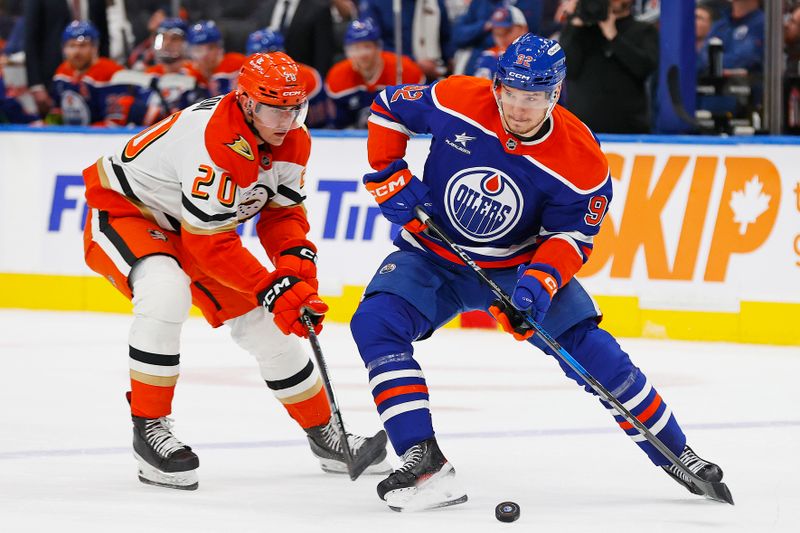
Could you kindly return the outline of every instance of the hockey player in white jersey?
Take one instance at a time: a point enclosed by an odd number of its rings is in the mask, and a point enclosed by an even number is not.
[[[235,342],[256,357],[263,379],[288,412],[306,432],[312,451],[326,472],[346,472],[341,434],[332,423],[328,399],[319,373],[297,339],[309,335],[300,319],[302,312],[312,317],[319,334],[327,307],[317,293],[316,246],[306,238],[309,227],[305,214],[303,180],[311,142],[303,123],[307,107],[306,90],[298,80],[296,64],[284,53],[250,55],[242,68],[237,92],[209,99],[173,114],[130,139],[120,152],[100,159],[83,172],[90,211],[85,228],[85,262],[133,302],[134,319],[128,338],[131,388],[128,394],[133,421],[133,445],[141,482],[189,490],[197,488],[198,456],[173,435],[168,417],[179,370],[181,328],[194,302],[214,328],[226,323]],[[346,438],[355,455],[372,454],[367,472],[384,473],[390,471],[385,459],[385,433],[369,438],[348,434]],[[236,226],[257,215],[257,235],[276,269],[268,270],[241,243]]]

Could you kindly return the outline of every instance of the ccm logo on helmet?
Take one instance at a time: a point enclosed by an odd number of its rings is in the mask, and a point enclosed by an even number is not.
[[[530,75],[520,74],[513,71],[509,71],[508,74],[509,77],[517,78],[523,80],[528,80],[532,77],[528,76]]]
[[[301,94],[303,92],[298,90],[299,91],[285,91],[283,92],[283,96],[286,97],[297,96]]]

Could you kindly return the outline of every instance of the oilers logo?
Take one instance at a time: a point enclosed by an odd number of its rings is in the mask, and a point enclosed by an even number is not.
[[[445,189],[445,206],[448,218],[454,227],[467,238],[477,242],[487,242],[505,236],[519,221],[523,208],[523,200],[519,188],[509,176],[499,170],[488,167],[473,167],[461,171],[450,178]]]
[[[62,93],[61,102],[61,107],[64,125],[80,125],[84,126],[90,124],[91,114],[87,102],[81,94],[72,90],[66,90]]]

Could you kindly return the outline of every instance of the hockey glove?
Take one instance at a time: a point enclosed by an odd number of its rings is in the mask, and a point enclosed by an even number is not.
[[[496,299],[489,308],[489,311],[504,331],[513,335],[516,340],[523,341],[529,339],[534,333],[533,328],[524,319],[520,311],[512,307],[510,309],[501,299]]]
[[[323,302],[313,287],[296,276],[294,271],[284,268],[277,268],[271,275],[260,284],[256,292],[258,300],[273,314],[273,319],[281,331],[286,335],[293,334],[303,337],[308,337],[308,331],[300,319],[301,313],[307,313],[315,325],[314,330],[317,334],[321,332],[324,315],[328,310],[328,306]]]
[[[430,210],[432,203],[428,186],[411,174],[405,161],[399,158],[382,170],[364,175],[363,181],[368,191],[373,195],[386,219],[393,223],[403,226],[409,231],[416,233],[424,230],[426,226],[416,219],[414,209],[418,206],[423,206]]]
[[[275,268],[286,268],[294,271],[297,276],[313,287],[315,291],[318,290],[319,284],[317,277],[317,251],[315,245],[310,241],[303,239],[293,239],[288,241],[284,244],[284,248],[277,256],[274,261]]]
[[[543,320],[552,300],[560,285],[558,272],[552,267],[542,263],[533,263],[529,265],[519,265],[517,277],[517,284],[511,296],[512,303],[518,309],[524,311],[530,310],[535,321],[539,324]]]

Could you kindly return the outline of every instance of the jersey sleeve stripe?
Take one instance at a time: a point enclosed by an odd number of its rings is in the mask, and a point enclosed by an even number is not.
[[[410,138],[415,134],[410,130],[398,122],[394,122],[386,119],[373,113],[369,118],[368,122],[382,127],[396,131]]]
[[[291,189],[285,185],[281,184],[277,188],[277,193],[283,196],[297,204],[302,203],[306,199],[305,195]]]
[[[597,185],[589,189],[582,189],[578,187],[568,179],[564,177],[554,170],[548,167],[533,157],[528,155],[523,156],[531,163],[555,178],[572,190],[580,194],[586,194],[594,192],[601,189],[607,183],[610,178],[610,172],[607,171],[606,178]]]
[[[397,118],[389,111],[378,103],[378,101],[374,101],[371,106],[370,109],[373,114],[380,116],[384,118],[395,122],[399,122]]]
[[[221,213],[211,215],[206,213],[195,205],[184,195],[182,195],[182,205],[187,211],[199,220],[205,222],[226,221],[237,216],[237,212]]]

